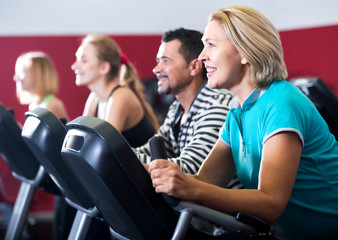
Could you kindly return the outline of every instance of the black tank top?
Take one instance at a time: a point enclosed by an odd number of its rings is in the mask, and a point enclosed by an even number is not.
[[[141,146],[147,142],[155,133],[153,128],[148,118],[144,115],[140,122],[130,129],[126,130],[122,132],[123,137],[125,138],[131,147],[137,147]],[[123,86],[119,85],[117,85],[117,86],[113,88],[108,97],[108,100],[110,96],[111,97],[114,91],[119,88]],[[98,109],[99,105],[97,105],[94,117],[98,117]]]

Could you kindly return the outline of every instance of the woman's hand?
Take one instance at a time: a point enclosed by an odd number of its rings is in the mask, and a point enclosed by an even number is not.
[[[182,172],[176,163],[161,159],[153,161],[149,164],[148,170],[150,173],[153,185],[157,193],[163,193],[186,200],[193,200],[193,197],[197,188],[198,183],[194,178],[189,175]]]

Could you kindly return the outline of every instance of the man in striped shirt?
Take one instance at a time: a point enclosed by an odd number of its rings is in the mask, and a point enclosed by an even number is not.
[[[163,124],[156,134],[164,138],[168,160],[177,163],[184,172],[192,174],[196,174],[208,154],[217,140],[219,135],[219,130],[222,126],[224,122],[229,109],[228,105],[233,96],[231,92],[224,90],[210,89],[207,85],[207,80],[206,71],[201,61],[197,59],[203,48],[202,37],[202,33],[197,31],[180,28],[175,30],[164,33],[160,47],[157,55],[157,64],[153,70],[154,73],[158,79],[158,89],[159,93],[175,95],[176,100],[170,106],[166,117]],[[143,146],[133,150],[143,163],[148,164],[151,162],[151,158],[149,144]],[[236,178],[228,187],[235,188],[241,187]]]

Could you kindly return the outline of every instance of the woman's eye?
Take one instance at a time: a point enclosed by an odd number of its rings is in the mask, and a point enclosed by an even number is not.
[[[215,45],[216,44],[210,43],[209,42],[209,47],[214,47]]]

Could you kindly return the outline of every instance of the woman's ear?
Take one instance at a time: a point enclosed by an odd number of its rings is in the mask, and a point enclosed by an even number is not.
[[[248,62],[246,58],[242,56],[241,59],[241,64],[246,65]]]
[[[194,59],[190,62],[191,74],[193,76],[195,76],[200,73],[203,66],[203,63],[199,60],[197,59],[198,58]]]
[[[100,66],[100,72],[105,75],[106,74],[108,74],[110,70],[110,64],[107,62],[102,62]]]

